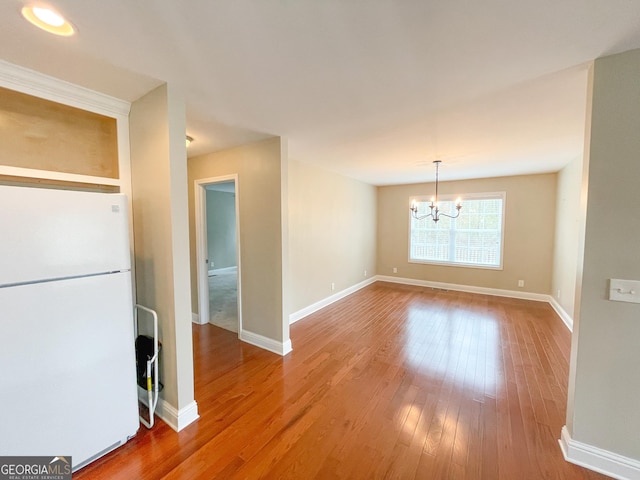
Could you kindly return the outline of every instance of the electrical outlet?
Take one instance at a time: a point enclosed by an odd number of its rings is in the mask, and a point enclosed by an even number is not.
[[[393,267],[393,273],[397,273],[397,267]]]
[[[335,284],[333,281],[331,284],[331,291],[334,291],[335,289]]]
[[[561,297],[561,292],[558,288],[557,293],[557,299],[559,300]]]
[[[364,270],[364,277],[368,276],[367,275],[367,270]]]
[[[518,287],[524,287],[525,283],[524,280],[518,280]]]

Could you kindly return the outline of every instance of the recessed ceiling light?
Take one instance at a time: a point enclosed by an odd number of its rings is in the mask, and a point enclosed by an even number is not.
[[[34,25],[52,34],[63,36],[70,36],[75,33],[75,29],[73,25],[61,15],[51,8],[40,5],[29,5],[22,8],[21,12],[24,18]]]

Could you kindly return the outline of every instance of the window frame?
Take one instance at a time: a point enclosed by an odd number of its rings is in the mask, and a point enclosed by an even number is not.
[[[502,199],[502,208],[500,232],[500,252],[499,265],[483,265],[468,263],[462,263],[447,261],[414,259],[411,257],[412,251],[412,221],[413,219],[411,211],[409,212],[408,231],[408,263],[456,267],[495,270],[504,270],[504,251],[505,229],[506,205],[506,191],[500,192],[487,192],[469,193],[457,195],[439,195],[439,201],[455,202],[457,198],[462,198],[462,211],[464,211],[465,201],[498,199]],[[409,198],[409,206],[413,201],[430,203],[432,196],[428,195],[414,195]]]

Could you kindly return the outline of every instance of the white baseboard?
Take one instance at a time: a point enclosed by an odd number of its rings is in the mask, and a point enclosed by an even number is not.
[[[289,315],[289,319],[290,325],[309,315],[343,298],[377,281],[375,276],[341,291],[332,295]]]
[[[567,461],[586,468],[620,480],[640,480],[640,461],[628,458],[572,439],[565,425],[563,427],[559,441],[562,452]]]
[[[158,398],[158,402],[156,408],[155,415],[160,418],[175,431],[178,432],[199,418],[197,404],[195,400],[185,407],[178,411],[170,404],[161,398]],[[138,387],[138,398],[144,405],[148,407],[148,402],[147,391],[139,386]]]
[[[573,319],[564,309],[554,297],[550,295],[549,298],[549,302],[552,307],[571,332],[573,331]]]
[[[199,418],[197,404],[195,400],[185,407],[179,410],[175,409],[172,405],[160,398],[159,397],[156,409],[156,414],[175,431],[178,432],[195,421]]]
[[[572,331],[573,325],[573,319],[551,295],[529,292],[499,289],[431,281],[399,277],[381,275],[377,275],[367,280],[341,291],[289,315],[290,325],[305,317],[377,281],[449,290],[480,294],[537,301],[549,303],[569,330]]]
[[[283,356],[286,355],[292,351],[292,344],[290,339],[283,343],[246,330],[242,330],[239,335],[240,340],[253,345]]]
[[[551,295],[528,292],[498,289],[483,287],[471,286],[405,278],[389,276],[384,276],[378,275],[375,280],[394,283],[435,288],[473,293],[522,299],[545,302],[549,303],[569,330],[573,332],[573,319]]]
[[[198,313],[193,313],[192,311],[192,322],[199,325],[203,325],[209,323],[206,321],[202,322]]]
[[[483,287],[447,283],[390,276],[378,275],[375,280],[380,281],[410,285],[465,292],[505,297],[522,299],[545,302],[549,302],[549,295],[530,292],[498,289]]]
[[[236,266],[229,266],[231,267],[215,268],[214,269],[207,271],[209,276],[213,275],[217,273],[223,273],[227,272],[236,271],[238,267]]]

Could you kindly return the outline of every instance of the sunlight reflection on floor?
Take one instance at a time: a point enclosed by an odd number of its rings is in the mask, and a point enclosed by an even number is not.
[[[496,389],[501,388],[501,369],[498,322],[491,315],[470,309],[454,308],[437,304],[429,305],[410,305],[405,330],[405,356],[408,364],[415,368],[417,373],[422,372],[437,376],[455,384],[461,388],[473,390],[474,394],[495,396]]]

